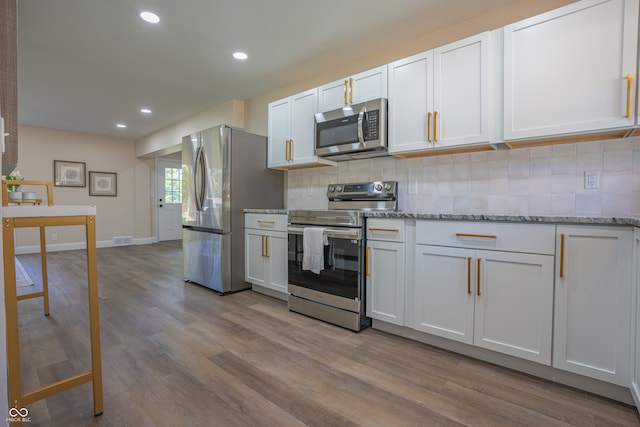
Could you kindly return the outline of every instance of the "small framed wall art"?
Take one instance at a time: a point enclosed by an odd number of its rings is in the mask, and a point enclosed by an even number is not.
[[[117,196],[117,173],[106,172],[89,171],[89,196]]]
[[[82,162],[54,160],[54,186],[71,187],[86,187],[86,164]]]

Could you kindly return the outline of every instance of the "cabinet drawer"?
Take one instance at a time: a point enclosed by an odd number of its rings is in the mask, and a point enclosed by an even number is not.
[[[287,215],[283,214],[263,214],[247,213],[245,216],[245,228],[250,228],[287,232]]]
[[[441,221],[419,220],[416,224],[416,244],[422,244],[507,251],[516,252],[547,254],[553,255],[555,251],[555,225],[548,224],[507,223],[451,221]]]
[[[400,219],[384,219],[368,218],[366,222],[366,238],[370,240],[393,241],[401,242],[405,240],[405,233],[404,220]]]

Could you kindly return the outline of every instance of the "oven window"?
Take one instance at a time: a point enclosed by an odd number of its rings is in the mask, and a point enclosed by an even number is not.
[[[353,240],[330,238],[328,240],[329,244],[324,247],[324,269],[317,274],[307,270],[302,270],[303,256],[303,235],[288,234],[288,282],[298,286],[351,299],[361,298],[359,285],[360,273],[361,246],[358,240]]]

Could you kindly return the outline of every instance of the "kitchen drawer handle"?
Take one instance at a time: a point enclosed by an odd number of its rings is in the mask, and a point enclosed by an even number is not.
[[[376,231],[383,232],[398,233],[399,231],[399,229],[391,229],[379,228],[375,228],[371,227],[373,228],[369,228],[369,231]]]
[[[348,80],[345,79],[344,81],[343,88],[343,97],[344,103],[346,106],[347,102],[347,88]]]
[[[275,221],[263,220],[259,220],[261,219],[257,220],[258,223],[262,225],[267,224],[275,224]]]
[[[472,258],[470,257],[468,257],[467,262],[467,266],[468,272],[467,270],[468,280],[468,290],[467,288],[468,294],[472,294],[471,283],[471,268]]]
[[[627,89],[626,110],[626,117],[628,118],[630,117],[631,103],[631,98],[632,74],[628,74],[626,80],[627,78]]]
[[[265,237],[263,234],[261,237],[261,256],[264,257],[265,255]]]
[[[433,130],[434,128],[433,136],[434,144],[434,146],[436,141],[437,143],[437,120],[438,112],[434,110]]]
[[[263,235],[261,236],[262,240],[262,254],[260,254],[264,257],[269,257],[269,236],[267,235]]]
[[[560,240],[560,270],[559,274],[560,278],[564,278],[564,258],[565,254],[564,253],[565,239],[565,235],[561,233]]]
[[[477,261],[477,295],[480,296],[481,296],[481,258],[478,258]]]
[[[370,277],[369,261],[370,257],[370,247],[367,247],[366,258],[365,262],[366,276],[369,277]]]
[[[460,237],[464,238],[465,237],[480,238],[493,239],[497,239],[497,236],[495,235],[488,235],[474,234],[460,233],[456,233],[456,237]]]
[[[430,112],[428,112],[427,123],[427,140],[428,142],[432,142],[431,137],[431,121],[432,113]]]

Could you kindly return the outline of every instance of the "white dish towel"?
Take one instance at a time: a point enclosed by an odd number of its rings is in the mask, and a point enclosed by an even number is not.
[[[324,268],[324,246],[329,244],[324,228],[318,227],[305,227],[303,231],[303,259],[302,270],[309,270],[317,274]]]

